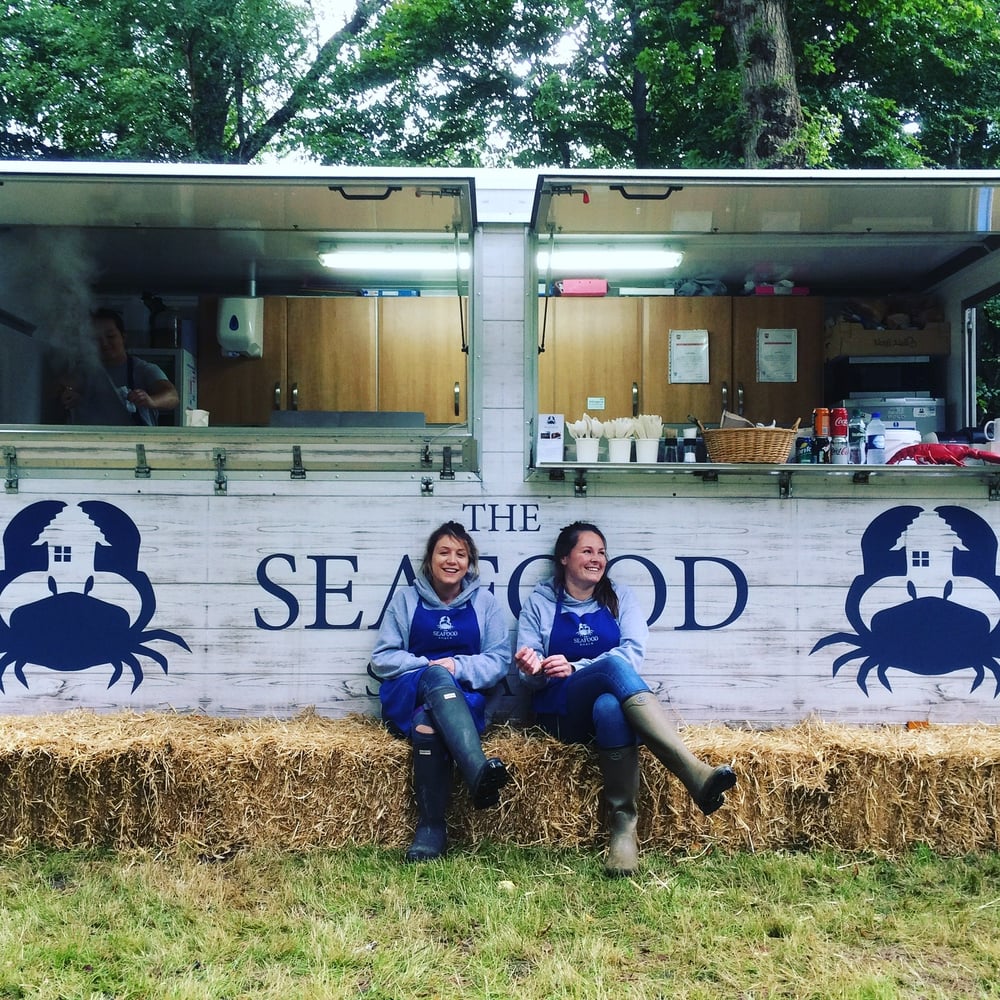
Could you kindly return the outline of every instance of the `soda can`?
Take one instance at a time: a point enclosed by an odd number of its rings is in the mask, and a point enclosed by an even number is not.
[[[829,409],[824,407],[814,409],[813,413],[814,421],[814,437],[819,438],[828,438],[830,435],[830,413]]]
[[[812,438],[803,436],[796,439],[796,461],[801,464],[813,464]]]
[[[841,465],[849,464],[849,449],[848,438],[845,436],[837,436],[832,439],[830,450],[830,463]]]
[[[849,434],[848,428],[849,424],[848,412],[846,408],[842,407],[831,408],[830,414],[831,428],[831,434],[834,439],[841,437],[847,438]]]
[[[831,443],[829,437],[820,437],[818,436],[813,438],[812,444],[813,460],[814,464],[830,464],[830,451]]]

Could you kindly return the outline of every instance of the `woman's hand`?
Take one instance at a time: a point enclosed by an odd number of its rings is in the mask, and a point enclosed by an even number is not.
[[[439,665],[445,668],[450,673],[454,676],[456,667],[454,659],[449,657],[429,661],[429,665]]]
[[[575,671],[575,667],[571,662],[567,660],[563,654],[554,654],[544,658],[541,662],[541,668],[547,677],[552,678],[562,678],[570,676]]]
[[[514,662],[520,672],[529,675],[536,675],[542,671],[542,660],[537,651],[526,646],[523,647],[514,654]]]

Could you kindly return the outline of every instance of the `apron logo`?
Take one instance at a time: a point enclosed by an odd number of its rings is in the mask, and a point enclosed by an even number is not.
[[[119,680],[126,664],[131,672],[133,693],[144,678],[138,654],[152,658],[167,673],[168,658],[146,643],[161,639],[191,651],[183,637],[162,629],[145,630],[156,610],[155,594],[148,576],[137,568],[141,536],[134,522],[117,507],[103,501],[83,501],[72,507],[61,501],[40,501],[25,508],[12,518],[3,534],[4,567],[0,574],[0,693],[5,669],[13,663],[15,677],[27,688],[24,666],[33,664],[57,671],[79,671],[106,664],[113,667],[109,688]]]
[[[835,632],[816,641],[811,654],[829,645],[848,644],[854,647],[833,660],[833,676],[850,660],[860,660],[856,681],[867,697],[867,677],[873,669],[885,689],[892,691],[887,674],[889,667],[924,676],[939,676],[970,668],[974,674],[971,691],[978,689],[989,669],[996,682],[993,698],[1000,694],[1000,580],[997,574],[998,539],[987,522],[972,512],[958,506],[940,506],[931,511],[918,506],[900,506],[875,517],[861,538],[863,570],[850,585],[844,611],[853,631]]]
[[[459,632],[455,628],[449,615],[444,614],[440,616],[437,626],[433,631],[434,636],[440,638],[448,638],[450,639],[457,638]]]

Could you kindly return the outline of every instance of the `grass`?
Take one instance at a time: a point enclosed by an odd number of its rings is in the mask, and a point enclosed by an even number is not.
[[[458,850],[445,860],[418,866],[401,866],[398,852],[371,848],[307,853],[245,852],[217,861],[192,855],[32,850],[0,857],[0,1000],[189,1000],[253,998],[300,1000],[439,998],[671,998],[766,998],[879,1000],[1000,997],[1000,854],[945,859],[921,848],[896,861],[832,853],[672,856],[645,852],[640,874],[630,880],[606,880],[595,853],[485,845],[475,852]]]

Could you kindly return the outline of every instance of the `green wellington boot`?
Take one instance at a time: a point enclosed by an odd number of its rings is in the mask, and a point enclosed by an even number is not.
[[[656,696],[650,692],[640,692],[623,702],[622,707],[627,720],[653,754],[683,783],[696,804],[705,815],[711,814],[724,804],[725,792],[736,784],[737,778],[733,769],[727,765],[714,768],[700,760],[689,751],[668,719]]]
[[[633,874],[638,867],[637,822],[637,809],[636,802],[639,789],[640,777],[638,746],[627,746],[618,748],[599,750],[599,758],[604,784],[604,796],[608,807],[609,843],[604,872],[610,877],[624,877]]]
[[[452,777],[452,762],[449,755],[440,744],[436,746],[428,742],[416,741],[413,748],[413,788],[418,810],[418,818],[413,840],[405,855],[406,862],[417,862],[442,857],[447,851],[447,836],[446,815],[450,797]]]

